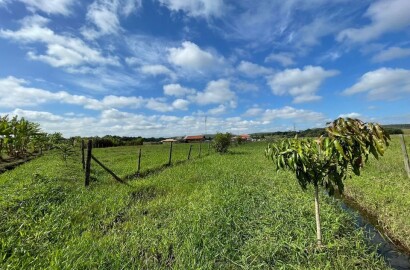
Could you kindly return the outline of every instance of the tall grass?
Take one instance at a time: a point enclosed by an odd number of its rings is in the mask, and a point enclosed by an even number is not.
[[[361,176],[355,176],[351,179],[348,179],[346,183],[346,193],[357,201],[357,203],[373,214],[378,220],[380,226],[384,227],[391,237],[400,241],[405,247],[410,250],[410,179],[408,179],[406,172],[404,168],[403,156],[398,136],[393,136],[390,146],[383,157],[377,162],[373,157],[365,167]],[[408,151],[410,154],[410,136],[405,136]]]
[[[354,228],[354,218],[342,211],[338,202],[326,196],[321,197],[325,248],[318,250],[315,246],[314,200],[312,190],[302,193],[293,176],[287,172],[276,174],[270,163],[263,155],[264,144],[252,144],[237,148],[225,155],[211,155],[169,168],[158,174],[129,182],[129,186],[119,184],[112,180],[110,176],[95,169],[93,173],[94,181],[88,189],[83,187],[83,174],[80,162],[70,160],[67,167],[51,153],[0,176],[0,269],[7,269],[193,269],[387,269],[385,262],[376,255],[375,247],[368,244],[362,231]],[[129,152],[136,156],[136,147],[96,150],[95,155],[106,162],[111,161],[120,174],[127,174],[134,163],[123,157]]]

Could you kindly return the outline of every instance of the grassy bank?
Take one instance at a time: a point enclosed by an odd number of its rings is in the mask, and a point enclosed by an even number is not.
[[[315,228],[312,190],[302,193],[292,174],[285,173],[276,174],[271,163],[263,157],[264,144],[255,144],[233,149],[232,153],[225,155],[213,155],[194,160],[169,168],[158,174],[142,179],[131,181],[129,186],[118,184],[111,177],[94,166],[93,181],[88,189],[83,188],[83,174],[78,159],[69,161],[67,167],[51,152],[0,176],[0,269],[38,269],[42,268],[65,269],[122,269],[281,269],[388,269],[383,260],[375,255],[375,248],[367,244],[362,231],[354,229],[354,219],[340,210],[340,204],[322,195],[322,219],[325,247],[321,250],[315,249]],[[102,159],[120,159],[128,151],[124,147],[122,152],[116,148],[114,152],[106,150],[95,153]],[[129,170],[125,168],[119,174],[128,174]]]
[[[365,167],[361,176],[355,176],[351,179],[348,179],[346,183],[346,194],[354,199],[360,206],[364,208],[377,218],[380,226],[386,230],[391,238],[398,240],[410,251],[410,180],[405,172],[402,152],[398,136],[393,136],[391,144],[384,156],[378,161],[373,158],[371,158]],[[410,153],[410,136],[405,136],[408,153]]]

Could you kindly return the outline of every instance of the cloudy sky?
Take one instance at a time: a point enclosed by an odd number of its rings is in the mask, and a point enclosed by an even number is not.
[[[98,0],[90,1],[68,0],[0,0],[0,114],[18,115],[40,123],[44,130],[50,132],[62,132],[65,136],[110,134],[136,136],[166,136],[205,133],[205,119],[207,132],[223,132],[242,133],[320,127],[330,120],[342,116],[358,117],[364,120],[385,123],[410,123],[410,0],[308,0]]]

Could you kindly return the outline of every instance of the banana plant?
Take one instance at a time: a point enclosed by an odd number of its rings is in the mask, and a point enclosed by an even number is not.
[[[303,139],[296,138],[292,139],[286,139],[280,142],[269,144],[264,154],[273,161],[277,170],[289,170],[294,172],[299,184],[303,190],[307,189],[308,185],[314,185],[315,211],[316,223],[317,245],[322,247],[322,238],[320,220],[319,191],[320,185],[328,191],[329,195],[333,195],[336,190],[342,194],[344,189],[343,181],[349,176],[356,175],[360,175],[360,171],[364,164],[368,159],[369,155],[373,155],[377,159],[384,154],[386,148],[388,147],[390,138],[384,129],[378,124],[370,123],[366,123],[358,119],[346,118],[339,118],[328,124],[330,125],[326,129],[327,137],[322,136],[316,139],[309,138]]]
[[[6,150],[8,156],[15,157],[22,156],[26,157],[28,153],[30,147],[35,148],[36,146],[36,142],[35,137],[40,135],[41,133],[39,124],[31,122],[23,118],[19,119],[16,115],[10,119],[7,114],[6,116],[0,117],[0,156]]]

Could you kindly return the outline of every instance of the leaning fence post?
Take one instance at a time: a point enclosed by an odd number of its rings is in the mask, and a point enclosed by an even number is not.
[[[172,154],[173,142],[170,142],[170,147],[169,158],[168,165],[171,165],[172,158]]]
[[[92,140],[88,140],[87,151],[86,165],[85,176],[85,186],[89,186],[91,164],[92,148]]]
[[[140,171],[141,157],[141,148],[139,148],[138,160],[137,175],[139,175]]]
[[[405,169],[409,178],[410,178],[410,166],[409,159],[403,134],[401,134],[400,138],[401,146],[404,158],[404,163]]]
[[[82,167],[84,171],[85,168],[85,157],[84,153],[85,149],[85,145],[84,138],[81,143],[81,147],[82,163]]]
[[[192,145],[190,145],[188,156],[188,158],[186,159],[190,160],[191,153],[192,147]]]

